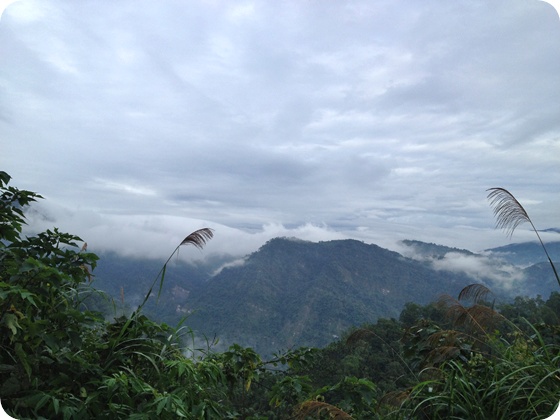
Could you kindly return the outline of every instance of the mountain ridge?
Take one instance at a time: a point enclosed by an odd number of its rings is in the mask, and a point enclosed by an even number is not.
[[[217,258],[211,263],[190,264],[179,261],[168,268],[159,306],[153,296],[149,301],[145,310],[152,316],[171,324],[175,323],[182,317],[187,316],[187,324],[198,336],[219,337],[224,345],[236,342],[247,345],[264,354],[277,350],[294,346],[322,347],[351,327],[374,322],[380,318],[397,318],[407,302],[426,304],[443,294],[454,296],[466,285],[475,282],[484,282],[507,299],[507,287],[512,271],[518,284],[522,284],[523,276],[537,276],[535,283],[545,283],[548,288],[552,283],[540,278],[547,275],[546,267],[540,270],[524,270],[518,269],[501,260],[459,249],[413,241],[407,241],[417,259],[410,258],[396,252],[352,239],[318,242],[310,242],[292,238],[274,238],[235,264],[225,257]],[[158,273],[157,261],[147,267],[136,261],[136,274],[123,263],[119,280],[109,279],[112,275],[109,267],[103,267],[103,255],[100,261],[99,285],[113,284],[111,294],[115,296],[117,284],[122,284],[126,295],[128,290],[147,291],[153,279],[147,272]],[[467,273],[468,263],[479,271]]]

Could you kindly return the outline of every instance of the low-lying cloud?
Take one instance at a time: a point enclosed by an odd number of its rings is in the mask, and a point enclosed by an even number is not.
[[[461,250],[437,253],[435,256],[429,252],[424,252],[415,246],[401,244],[400,250],[403,255],[410,258],[427,263],[432,268],[439,271],[446,271],[463,274],[471,278],[473,282],[479,282],[487,285],[496,290],[510,291],[521,284],[525,278],[522,268],[508,263],[490,253],[471,253],[465,250]]]

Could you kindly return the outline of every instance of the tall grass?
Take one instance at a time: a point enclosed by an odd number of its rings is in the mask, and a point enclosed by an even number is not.
[[[416,376],[423,379],[406,392],[406,397],[397,401],[396,409],[387,411],[386,418],[396,419],[413,418],[446,419],[538,419],[547,418],[554,412],[560,400],[560,345],[559,340],[546,342],[540,329],[526,321],[530,333],[525,333],[516,325],[497,312],[484,301],[492,294],[484,285],[470,285],[462,290],[458,299],[444,298],[440,301],[446,308],[454,329],[448,330],[437,329],[427,337],[417,342],[417,349],[424,349],[423,370]],[[468,301],[472,302],[470,306],[464,305]]]
[[[506,230],[506,233],[511,237],[518,226],[523,223],[528,222],[536,235],[544,251],[560,287],[560,278],[555,266],[538,231],[532,221],[527,212],[518,200],[506,189],[499,187],[489,188],[488,198],[493,209],[497,222],[497,227]]]
[[[544,346],[518,339],[519,341],[507,344],[497,342],[495,348],[501,347],[500,354],[491,358],[476,354],[466,363],[456,360],[450,360],[439,367],[440,378],[420,383],[411,391],[410,396],[403,406],[402,417],[441,419],[463,419],[468,418],[479,419],[540,419],[547,418],[554,412],[560,398],[560,347],[556,345]],[[537,334],[536,341],[543,339]]]

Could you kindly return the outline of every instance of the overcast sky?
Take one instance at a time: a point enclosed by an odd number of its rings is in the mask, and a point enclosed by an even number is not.
[[[14,186],[38,192],[46,197],[30,216],[33,228],[57,227],[83,237],[94,251],[112,249],[127,253],[164,257],[192,230],[212,226],[216,234],[205,252],[249,253],[273,236],[294,236],[310,240],[354,238],[394,249],[400,239],[415,239],[475,250],[534,238],[523,225],[511,239],[495,229],[492,211],[486,199],[486,188],[505,186],[522,202],[538,228],[560,227],[560,20],[552,5],[536,0],[497,0],[213,1],[129,0],[109,1],[19,0],[5,10],[0,19],[0,169],[11,174]]]

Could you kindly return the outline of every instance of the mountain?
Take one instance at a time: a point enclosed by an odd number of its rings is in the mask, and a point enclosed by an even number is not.
[[[518,262],[526,249],[532,249],[533,244],[497,248],[479,255],[469,251],[416,241],[404,241],[402,254],[354,240],[342,240],[314,243],[291,238],[277,238],[269,241],[257,251],[240,260],[233,261],[229,256],[214,257],[194,264],[175,259],[167,267],[164,285],[159,301],[152,295],[144,310],[150,316],[173,325],[186,316],[186,325],[193,329],[197,337],[218,337],[225,346],[235,342],[252,347],[263,355],[294,346],[324,346],[352,327],[374,322],[381,317],[398,317],[404,305],[409,302],[424,304],[435,300],[442,294],[456,295],[464,286],[476,282],[487,284],[502,301],[520,295],[547,297],[557,286],[550,270],[540,264],[522,269],[508,262],[504,256],[519,255],[513,259]],[[163,261],[124,258],[113,254],[102,254],[96,274],[95,286],[106,291],[116,299],[118,312],[129,311],[140,303],[161,270]],[[120,301],[121,287],[124,293],[125,309]],[[158,283],[153,290],[157,295]]]
[[[486,250],[479,254],[466,250],[417,241],[405,240],[400,242],[403,246],[402,254],[415,259],[435,269],[445,271],[462,272],[474,280],[489,286],[491,290],[502,298],[512,298],[516,296],[527,296],[534,297],[538,295],[548,297],[551,292],[558,290],[558,283],[555,277],[540,243],[536,242],[517,243]],[[550,242],[545,245],[552,258],[560,262],[560,242]]]
[[[552,291],[559,291],[559,285],[554,275],[549,262],[535,264],[523,269],[523,273],[526,280],[524,284],[524,292],[520,295],[535,296],[539,295],[545,299],[547,299]],[[560,267],[560,264],[555,264],[557,271]]]
[[[415,259],[432,259],[436,258],[440,259],[445,257],[449,252],[462,254],[470,256],[476,255],[474,253],[468,250],[450,247],[436,244],[432,243],[427,243],[415,240],[402,240],[401,243],[410,249],[408,251],[415,255]]]
[[[509,244],[505,246],[489,249],[485,251],[490,252],[495,256],[498,257],[512,264],[519,266],[528,266],[548,261],[541,245],[538,241],[533,242],[529,242]],[[545,243],[546,248],[550,256],[553,261],[560,261],[560,241],[551,242]]]
[[[443,293],[455,295],[470,281],[464,277],[435,271],[411,259],[406,258],[395,252],[353,240],[343,240],[314,243],[285,238],[278,238],[270,241],[246,259],[243,265],[225,269],[210,279],[201,294],[192,297],[188,308],[194,311],[188,320],[189,325],[204,334],[250,345],[260,352],[301,345],[324,346],[350,327],[376,321],[379,317],[398,317],[406,302],[428,303]]]
[[[134,310],[142,301],[162,269],[165,260],[135,258],[121,256],[113,252],[98,253],[100,258],[97,266],[93,272],[94,276],[93,286],[97,289],[105,292],[114,298],[117,311],[117,315]],[[176,323],[180,315],[184,316],[187,311],[183,306],[191,294],[196,294],[200,293],[216,268],[227,262],[229,258],[213,256],[204,261],[188,262],[178,258],[170,261],[165,272],[164,285],[159,303],[154,299],[148,300],[144,310],[150,315],[160,320],[172,324]],[[157,281],[153,291],[157,295],[161,276]]]

